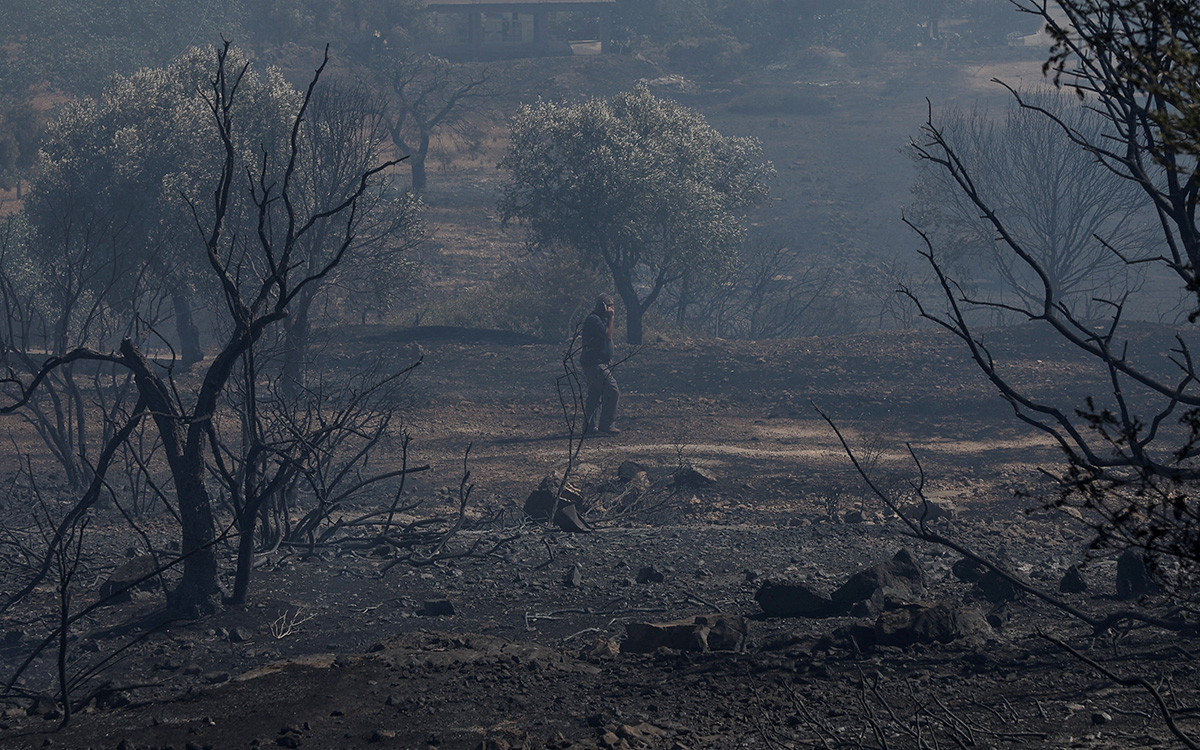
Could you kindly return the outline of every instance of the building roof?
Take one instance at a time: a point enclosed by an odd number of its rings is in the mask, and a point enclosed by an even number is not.
[[[615,4],[617,0],[427,0],[426,7],[432,9],[459,9],[473,6],[484,9],[494,6],[512,7],[517,6],[561,6],[565,9],[578,9],[590,6],[609,5]]]

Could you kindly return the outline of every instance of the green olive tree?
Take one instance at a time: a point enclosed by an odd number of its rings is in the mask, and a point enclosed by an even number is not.
[[[774,167],[762,159],[761,147],[755,139],[723,136],[698,113],[673,101],[653,96],[644,86],[633,91],[577,104],[538,103],[521,107],[513,122],[510,146],[501,164],[510,174],[499,204],[503,222],[518,222],[526,228],[528,247],[536,251],[571,250],[587,265],[606,268],[625,307],[627,341],[640,345],[644,335],[643,318],[665,288],[699,267],[717,272],[732,264],[745,231],[740,211],[766,196]]]

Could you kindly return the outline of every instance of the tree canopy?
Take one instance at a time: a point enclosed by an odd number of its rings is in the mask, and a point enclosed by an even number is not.
[[[653,96],[645,87],[630,92],[575,104],[538,103],[521,107],[513,122],[510,146],[501,166],[511,173],[499,204],[504,222],[518,221],[526,228],[528,246],[535,251],[573,250],[584,263],[607,268],[626,310],[628,341],[637,344],[643,340],[643,316],[668,285],[699,269],[718,272],[732,262],[745,230],[739,212],[767,194],[773,167],[762,159],[761,147],[755,139],[721,135],[699,114],[675,102]]]

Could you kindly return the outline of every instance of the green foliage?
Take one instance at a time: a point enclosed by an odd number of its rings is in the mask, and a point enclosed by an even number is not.
[[[604,288],[605,281],[601,273],[580,264],[569,256],[552,255],[544,257],[528,256],[514,263],[499,277],[475,289],[460,294],[445,304],[423,313],[421,322],[433,325],[449,325],[514,331],[557,342],[569,339],[578,324],[590,309],[597,290]]]
[[[892,49],[912,49],[922,40],[924,33],[920,25],[926,18],[906,3],[895,0],[866,0],[858,7],[841,7],[827,14],[816,16],[812,19],[813,42],[848,52],[862,49],[872,45],[880,45]]]
[[[733,262],[744,231],[738,212],[766,195],[773,167],[761,161],[761,147],[755,139],[722,136],[695,112],[675,102],[654,97],[643,86],[630,93],[568,105],[543,102],[522,107],[514,118],[510,146],[501,166],[511,174],[499,204],[504,222],[518,221],[526,228],[529,247],[538,251],[574,250],[588,266],[608,269],[627,310],[630,341],[639,344],[641,318],[665,286],[699,267],[716,273]]]

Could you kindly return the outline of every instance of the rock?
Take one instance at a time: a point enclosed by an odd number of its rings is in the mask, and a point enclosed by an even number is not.
[[[641,584],[652,583],[662,583],[665,579],[665,575],[653,566],[646,566],[639,569],[636,578],[637,583]]]
[[[580,651],[579,656],[583,659],[592,660],[612,658],[619,654],[620,648],[615,639],[609,638],[600,639]]]
[[[523,512],[534,522],[545,522],[550,520],[551,513],[555,512],[554,521],[562,530],[572,532],[587,532],[592,530],[579,514],[578,510],[584,500],[578,491],[569,485],[565,486],[558,496],[556,513],[556,498],[555,493],[561,481],[558,477],[551,475],[544,478],[537,489],[528,496],[523,507]]]
[[[634,461],[626,460],[619,465],[617,473],[619,478],[627,482],[633,480],[639,474],[647,474],[648,471],[646,467]]]
[[[990,603],[1000,603],[1015,600],[1021,591],[1009,581],[994,570],[990,569],[975,583],[974,591]]]
[[[748,631],[744,618],[737,615],[714,614],[666,623],[626,623],[626,639],[620,647],[623,653],[649,653],[663,647],[684,651],[702,652],[713,651],[739,651],[743,648]]]
[[[621,724],[616,727],[614,731],[621,738],[638,745],[648,745],[667,736],[669,732],[646,721],[636,725]]]
[[[26,711],[26,715],[31,716],[40,716],[44,718],[49,717],[58,713],[58,705],[54,698],[48,695],[40,694],[34,697]]]
[[[451,616],[455,615],[455,608],[452,602],[448,599],[438,599],[434,600],[426,600],[421,609],[417,610],[418,616]]]
[[[836,613],[837,609],[829,596],[812,588],[804,583],[786,583],[767,580],[756,592],[755,599],[766,615],[774,617],[799,617],[818,618],[830,616]]]
[[[1078,566],[1070,566],[1060,581],[1059,586],[1059,591],[1063,593],[1083,593],[1089,591],[1089,585],[1083,577],[1081,571]]]
[[[580,567],[576,564],[571,567],[564,576],[563,581],[564,586],[573,588],[581,586],[582,581],[582,575]]]
[[[911,505],[901,509],[905,517],[918,523],[923,520],[927,523],[942,519],[951,519],[955,516],[951,509],[935,502],[925,500],[925,501]]]
[[[158,568],[155,558],[149,555],[143,555],[134,558],[118,567],[100,586],[99,595],[101,599],[107,599],[109,603],[129,602],[132,598],[130,592],[131,588],[146,591],[154,591],[158,585],[158,577],[154,575]],[[134,586],[135,581],[142,581]]]
[[[684,487],[695,489],[709,487],[715,484],[717,480],[714,475],[706,470],[694,467],[681,467],[672,474],[672,482],[675,487]]]
[[[845,524],[858,524],[863,522],[864,518],[862,512],[858,510],[851,510],[844,514],[842,519]]]
[[[1109,723],[1114,719],[1109,713],[1102,711],[1097,711],[1092,714],[1091,719],[1093,725],[1101,725]]]
[[[474,750],[511,750],[511,745],[506,741],[501,739],[487,738],[479,743]]]
[[[1159,592],[1159,588],[1151,578],[1141,554],[1132,549],[1127,549],[1120,556],[1117,561],[1116,586],[1118,598],[1124,600],[1135,599],[1144,595],[1155,594]]]
[[[959,580],[965,583],[976,583],[990,569],[986,566],[968,558],[962,558],[954,563],[951,569],[954,576]]]
[[[983,635],[989,628],[981,616],[972,610],[966,610],[947,603],[926,604],[925,603],[907,605],[881,614],[875,624],[875,640],[878,645],[906,647],[915,644],[947,643],[969,635]]]
[[[229,633],[228,639],[232,642],[236,643],[240,643],[252,641],[255,636],[255,632],[249,627],[239,625],[234,627]]]
[[[854,574],[840,587],[832,593],[831,598],[838,611],[847,612],[855,602],[871,599],[880,590],[904,600],[911,601],[918,600],[924,591],[924,573],[912,552],[905,548],[897,552],[891,561],[878,564]]]

